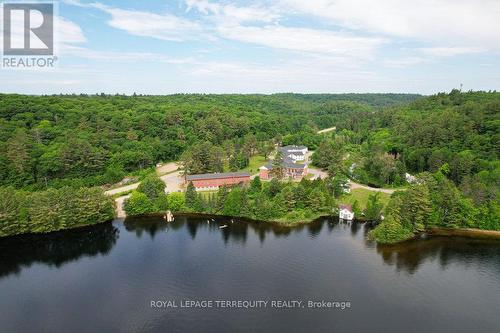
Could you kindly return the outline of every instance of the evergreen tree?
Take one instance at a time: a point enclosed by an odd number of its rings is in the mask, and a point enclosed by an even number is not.
[[[296,199],[294,191],[293,184],[289,184],[282,189],[281,193],[283,197],[284,202],[284,206],[287,212],[292,211],[295,207],[296,203]]]
[[[185,195],[185,201],[187,208],[194,210],[198,204],[198,200],[196,190],[191,180],[188,184]]]
[[[241,192],[240,188],[233,188],[227,195],[224,205],[223,213],[224,215],[235,216],[240,216],[241,210],[241,205],[242,201],[241,196]]]
[[[281,191],[281,185],[280,181],[276,178],[273,178],[269,183],[267,189],[268,195],[269,193],[269,197],[273,197]]]
[[[272,162],[272,168],[271,172],[270,172],[272,176],[278,179],[280,179],[284,178],[285,174],[285,170],[283,165],[284,159],[283,155],[280,149],[279,148]]]
[[[380,192],[376,192],[375,194],[370,194],[368,200],[365,215],[368,220],[373,221],[379,221],[381,216],[382,208],[383,210],[383,205],[380,201]]]
[[[352,209],[354,213],[354,216],[360,217],[361,215],[361,209],[360,209],[358,200],[354,200],[353,204],[352,205]]]
[[[226,185],[220,187],[217,193],[217,199],[215,212],[220,213],[218,212],[223,212],[228,194],[228,189]]]
[[[430,213],[431,215],[432,209],[431,202],[429,196],[429,191],[426,185],[416,185],[410,187],[403,195],[403,209],[402,211],[404,219],[410,222],[413,231],[424,231],[425,225],[429,223]]]
[[[259,176],[256,176],[251,180],[249,192],[252,194],[260,192],[262,188],[262,184],[261,180]]]

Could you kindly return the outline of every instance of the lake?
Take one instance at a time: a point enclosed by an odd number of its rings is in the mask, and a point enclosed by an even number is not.
[[[119,220],[95,226],[45,235],[32,235],[0,239],[0,332],[321,332],[500,332],[500,241],[475,239],[435,237],[407,242],[396,246],[381,246],[366,240],[369,225],[340,223],[334,219],[325,218],[309,224],[290,228],[259,222],[192,216],[178,216],[174,223],[165,223],[159,216]],[[309,307],[311,301],[322,308]]]

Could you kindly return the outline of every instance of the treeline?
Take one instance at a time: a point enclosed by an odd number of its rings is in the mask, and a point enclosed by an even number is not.
[[[314,164],[328,170],[331,176],[343,174],[359,182],[378,187],[399,186],[422,182],[420,172],[438,174],[445,178],[439,182],[440,186],[431,186],[432,182],[428,180],[428,189],[432,198],[444,197],[467,206],[467,209],[447,211],[447,216],[444,220],[432,218],[426,222],[431,225],[462,227],[466,226],[492,230],[499,227],[491,221],[498,220],[500,203],[498,197],[500,181],[500,92],[472,92],[462,93],[456,89],[448,94],[443,93],[417,100],[403,107],[391,108],[378,112],[368,114],[366,118],[359,118],[353,115],[351,120],[338,125],[338,130],[319,144],[313,159]],[[446,204],[433,205],[432,212],[439,211]],[[446,221],[452,215],[453,220]],[[407,180],[407,172],[410,176]]]
[[[440,170],[433,174],[429,173],[419,174],[419,184],[412,185],[405,191],[395,191],[386,209],[386,215],[384,219],[375,229],[370,232],[370,237],[381,243],[393,243],[407,239],[428,228],[434,227],[457,228],[475,228],[487,230],[500,230],[500,210],[498,204],[491,201],[484,205],[476,205],[473,200],[465,196]]]
[[[102,190],[98,188],[83,188],[77,189],[66,187],[31,193],[9,187],[0,187],[0,237],[10,236],[18,234],[31,233],[44,233],[104,222],[114,218],[114,204],[112,198],[105,196]]]
[[[247,164],[248,152],[247,140],[253,142],[258,146],[264,146],[271,141],[286,144],[304,144],[314,149],[321,139],[315,133],[319,129],[336,125],[351,114],[359,114],[362,119],[376,107],[399,104],[419,97],[415,95],[298,95],[291,94],[269,95],[196,95],[140,96],[74,95],[44,96],[0,95],[0,185],[10,185],[14,187],[39,190],[49,187],[103,185],[121,180],[126,173],[153,166],[158,162],[178,160],[182,153],[194,145],[207,143],[224,149],[225,154],[230,154],[232,170]],[[264,152],[265,147],[250,147]]]
[[[312,181],[304,179],[300,182],[282,182],[275,178],[269,182],[261,182],[260,177],[255,177],[249,185],[242,185],[230,187],[223,186],[216,192],[196,192],[193,184],[189,183],[185,193],[176,192],[165,195],[165,184],[156,175],[151,175],[141,185],[126,201],[124,207],[127,215],[138,215],[165,211],[170,210],[174,212],[192,212],[252,218],[256,220],[293,222],[308,220],[324,215],[332,214],[336,206],[335,193],[342,193],[337,187],[342,186],[330,179],[324,180],[319,179]]]

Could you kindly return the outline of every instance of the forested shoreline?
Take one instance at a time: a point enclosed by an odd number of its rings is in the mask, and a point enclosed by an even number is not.
[[[499,147],[500,137],[500,92],[462,92],[455,90],[427,97],[399,94],[356,94],[334,95],[323,94],[123,96],[93,95],[30,96],[18,95],[0,95],[0,184],[4,193],[22,193],[29,198],[36,198],[38,192],[57,198],[56,190],[66,192],[119,182],[127,175],[140,175],[143,187],[133,192],[126,208],[133,215],[169,209],[247,217],[264,220],[299,221],[334,212],[348,178],[370,186],[399,188],[385,208],[376,197],[370,197],[370,207],[355,208],[368,219],[381,224],[370,235],[379,241],[390,243],[408,238],[426,228],[441,227],[500,230],[498,190],[500,179]],[[155,178],[153,168],[156,163],[180,160],[185,172],[192,173],[235,171],[247,168],[253,156],[269,157],[277,145],[304,144],[315,151],[312,164],[328,172],[328,179],[296,183],[272,181],[246,187],[223,188],[216,193],[197,194],[189,189],[184,193],[159,194],[161,185]],[[15,223],[16,218],[6,218],[12,206],[3,202],[1,212],[3,227]],[[336,126],[336,131],[318,135],[317,130]],[[44,231],[65,227],[63,223],[55,223]]]
[[[15,189],[11,187],[0,187],[0,237],[29,233],[44,233],[90,225],[112,220],[115,213],[114,204],[112,198],[104,195],[103,191],[98,188],[77,188],[65,187],[58,189],[50,189],[45,191],[29,192]]]

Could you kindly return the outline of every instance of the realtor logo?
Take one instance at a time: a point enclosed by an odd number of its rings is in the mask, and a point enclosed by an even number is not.
[[[52,56],[54,52],[54,6],[50,3],[3,3],[3,56]]]

